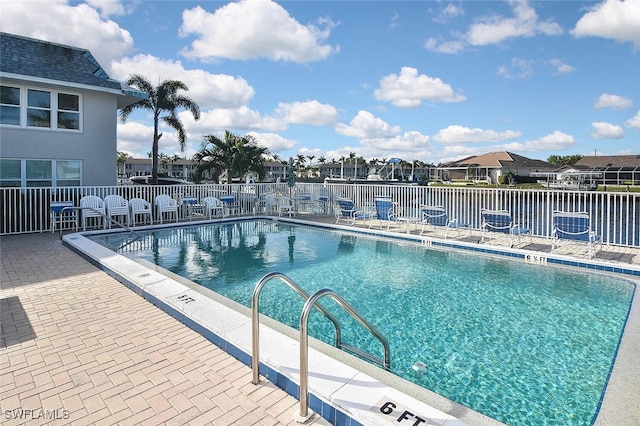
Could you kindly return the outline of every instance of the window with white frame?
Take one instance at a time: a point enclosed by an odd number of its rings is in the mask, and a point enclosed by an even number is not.
[[[9,85],[1,85],[0,90],[0,113],[0,124],[14,126],[34,128],[42,128],[66,130],[81,130],[81,95],[58,91],[53,91],[36,88],[25,88]]]
[[[81,186],[81,160],[75,160],[24,159],[0,159],[0,187],[60,187]]]
[[[4,86],[0,86],[0,123],[10,125],[20,125],[20,87]]]
[[[27,127],[42,127],[51,128],[51,96],[50,92],[41,90],[27,89]]]
[[[65,93],[58,93],[57,112],[57,127],[61,129],[68,129],[79,130],[80,126],[80,113],[79,96]]]
[[[17,159],[0,159],[0,187],[21,187],[21,160]]]

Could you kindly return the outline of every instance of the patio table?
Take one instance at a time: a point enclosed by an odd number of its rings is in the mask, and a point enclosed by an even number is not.
[[[50,203],[50,218],[51,224],[50,231],[55,232],[59,223],[61,229],[65,223],[71,223],[77,231],[78,228],[77,213],[75,210],[68,209],[64,211],[62,210],[66,207],[72,207],[74,206],[73,202],[69,201],[56,201]]]

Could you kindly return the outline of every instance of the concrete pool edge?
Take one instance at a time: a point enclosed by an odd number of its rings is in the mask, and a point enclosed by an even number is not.
[[[65,236],[63,241],[65,245],[88,260],[137,294],[176,318],[246,365],[251,365],[251,318],[193,289],[183,283],[164,274],[113,252],[78,233]],[[402,413],[396,410],[386,416],[375,409],[384,399],[394,403],[399,407],[409,408],[410,412],[441,425],[501,425],[501,423],[429,391],[438,399],[438,403],[448,405],[448,411],[460,413],[463,420],[378,380],[370,374],[376,367],[363,363],[365,371],[360,371],[318,350],[315,343],[309,346],[309,408],[328,420],[342,424],[340,418],[346,416],[354,421],[345,424],[359,425],[394,425]],[[261,328],[260,375],[299,400],[299,346],[298,341],[270,327],[261,318]],[[414,388],[413,394],[425,390],[396,377],[397,382]]]
[[[208,318],[204,310],[195,308],[198,304],[188,299],[198,299],[198,294],[187,286],[176,287],[178,280],[169,279],[164,274],[149,268],[138,269],[139,265],[85,238],[80,234],[73,234],[65,237],[65,244],[84,256],[135,292],[149,300],[156,305],[163,305],[165,310],[173,309],[188,326],[203,329],[215,328],[216,324],[221,323],[228,326],[228,330],[219,331],[218,340],[229,347],[228,353],[250,365],[250,349],[242,354],[238,353],[240,346],[250,348],[250,327],[241,319],[239,323],[232,322],[226,325],[228,317],[212,320]],[[633,401],[634,387],[629,385],[629,373],[637,372],[638,362],[633,362],[633,351],[639,349],[640,309],[636,298],[634,297],[614,367],[595,424],[603,424],[600,419],[629,419],[628,414],[634,419],[638,418],[638,409],[625,401]],[[439,240],[388,232],[375,232],[347,227],[337,227],[303,221],[279,219],[285,222],[297,223],[331,229],[338,229],[354,233],[388,237],[394,240],[406,240],[444,248],[459,248],[523,260],[534,252],[522,250],[474,244],[451,240]],[[296,355],[285,364],[279,364],[273,369],[272,364],[275,354],[270,353],[263,348],[261,373],[276,385],[278,381],[288,380],[283,389],[296,397],[297,367],[299,363]],[[387,422],[378,423],[379,419],[372,418],[370,410],[362,410],[362,403],[357,402],[353,412],[349,411],[350,397],[354,390],[342,395],[340,391],[348,388],[343,380],[339,387],[331,389],[323,399],[331,401],[339,408],[345,409],[354,420],[363,421],[367,424],[392,424]],[[632,266],[613,265],[602,262],[593,262],[588,265],[581,265],[587,262],[557,255],[548,258],[559,265],[577,266],[605,272],[630,271],[634,277],[639,268]],[[375,375],[358,376],[347,368],[349,381],[359,381],[366,384],[366,388],[377,386],[388,386],[368,381]],[[472,424],[496,424],[496,421],[485,423],[482,418],[473,418],[468,412],[458,416]],[[322,376],[323,371],[314,371],[312,358],[310,365],[310,394],[315,392],[313,375]],[[449,406],[447,412],[451,414],[470,409],[461,406],[456,409]],[[635,282],[637,291],[637,280],[625,275],[624,279]],[[288,354],[296,353],[287,342]],[[436,415],[440,422],[450,420]],[[322,362],[327,362],[320,354],[316,355]],[[318,380],[320,388],[323,388],[322,380]],[[279,377],[281,373],[286,373],[286,378]],[[246,337],[246,342],[241,342],[242,336]],[[615,424],[626,424],[624,420]],[[312,404],[315,398],[309,397]],[[418,413],[426,412],[414,409]],[[265,374],[262,370],[263,367],[267,370]],[[355,393],[363,393],[360,389]],[[106,231],[112,233],[121,231]],[[177,226],[173,224],[166,227]],[[372,403],[370,398],[368,404]]]

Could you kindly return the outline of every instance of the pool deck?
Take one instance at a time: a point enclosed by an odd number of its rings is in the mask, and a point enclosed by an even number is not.
[[[172,424],[261,425],[296,424],[292,415],[299,401],[267,381],[252,386],[250,368],[226,353],[199,334],[129,290],[118,281],[63,245],[55,233],[0,236],[0,325],[0,409],[4,424]],[[636,300],[632,309],[618,359],[596,425],[640,425],[640,357],[640,303]],[[597,260],[640,265],[640,249],[604,247],[596,255]],[[542,239],[524,243],[528,248],[548,252],[549,242]],[[333,216],[309,216],[304,219],[333,224]],[[307,424],[331,424],[316,414]],[[479,234],[473,233],[462,238],[477,241]]]

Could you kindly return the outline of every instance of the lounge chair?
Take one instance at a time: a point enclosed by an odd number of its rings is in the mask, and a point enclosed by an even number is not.
[[[591,260],[596,249],[596,244],[599,239],[595,231],[591,229],[590,217],[588,212],[574,212],[554,211],[552,217],[553,223],[552,238],[553,242],[551,251],[553,252],[560,244],[560,240],[567,240],[580,243],[586,243],[588,256]]]
[[[128,201],[129,207],[129,214],[130,224],[135,227],[136,223],[136,217],[141,216],[144,224],[146,224],[147,216],[149,219],[149,223],[152,224],[153,220],[152,207],[150,203],[144,199],[140,198],[133,198]]]
[[[204,205],[205,216],[209,219],[219,216],[225,217],[224,205],[221,200],[215,197],[205,197],[202,201]]]
[[[81,212],[83,231],[86,231],[86,226],[89,218],[97,218],[101,222],[106,230],[106,223],[105,216],[106,214],[104,202],[100,197],[91,195],[81,197],[80,202]]]
[[[121,222],[122,225],[128,226],[130,218],[129,217],[129,208],[128,201],[120,195],[109,195],[104,198],[104,202],[106,213],[108,219],[108,228],[111,228],[112,224],[111,219],[114,218],[124,218],[124,221]]]
[[[438,229],[444,229],[444,238],[446,239],[449,230],[453,229],[457,230],[459,237],[461,234],[461,229],[470,227],[468,224],[460,222],[455,218],[450,219],[444,207],[440,206],[425,206],[420,206],[421,219],[420,224],[422,227],[420,234],[421,236],[425,232],[427,227],[430,227],[437,236]]]
[[[349,225],[354,225],[358,221],[362,221],[366,225],[366,220],[375,217],[375,213],[372,213],[364,209],[358,208],[352,200],[348,198],[339,197],[336,200],[335,212],[336,224],[343,222]]]
[[[481,243],[485,241],[485,237],[489,239],[494,238],[499,234],[505,234],[509,235],[511,248],[514,244],[514,237],[517,237],[519,243],[522,235],[529,235],[531,238],[531,233],[529,229],[513,222],[510,212],[507,210],[493,210],[481,209],[482,223],[482,237],[480,241]]]
[[[157,195],[154,203],[156,207],[157,214],[160,224],[163,224],[164,214],[173,214],[176,222],[178,221],[178,206],[176,200],[167,195]]]
[[[400,222],[398,216],[395,212],[395,204],[390,197],[374,197],[374,203],[376,211],[375,220],[370,223],[370,228],[376,224],[382,227],[385,223],[388,231],[392,226],[399,226]]]

